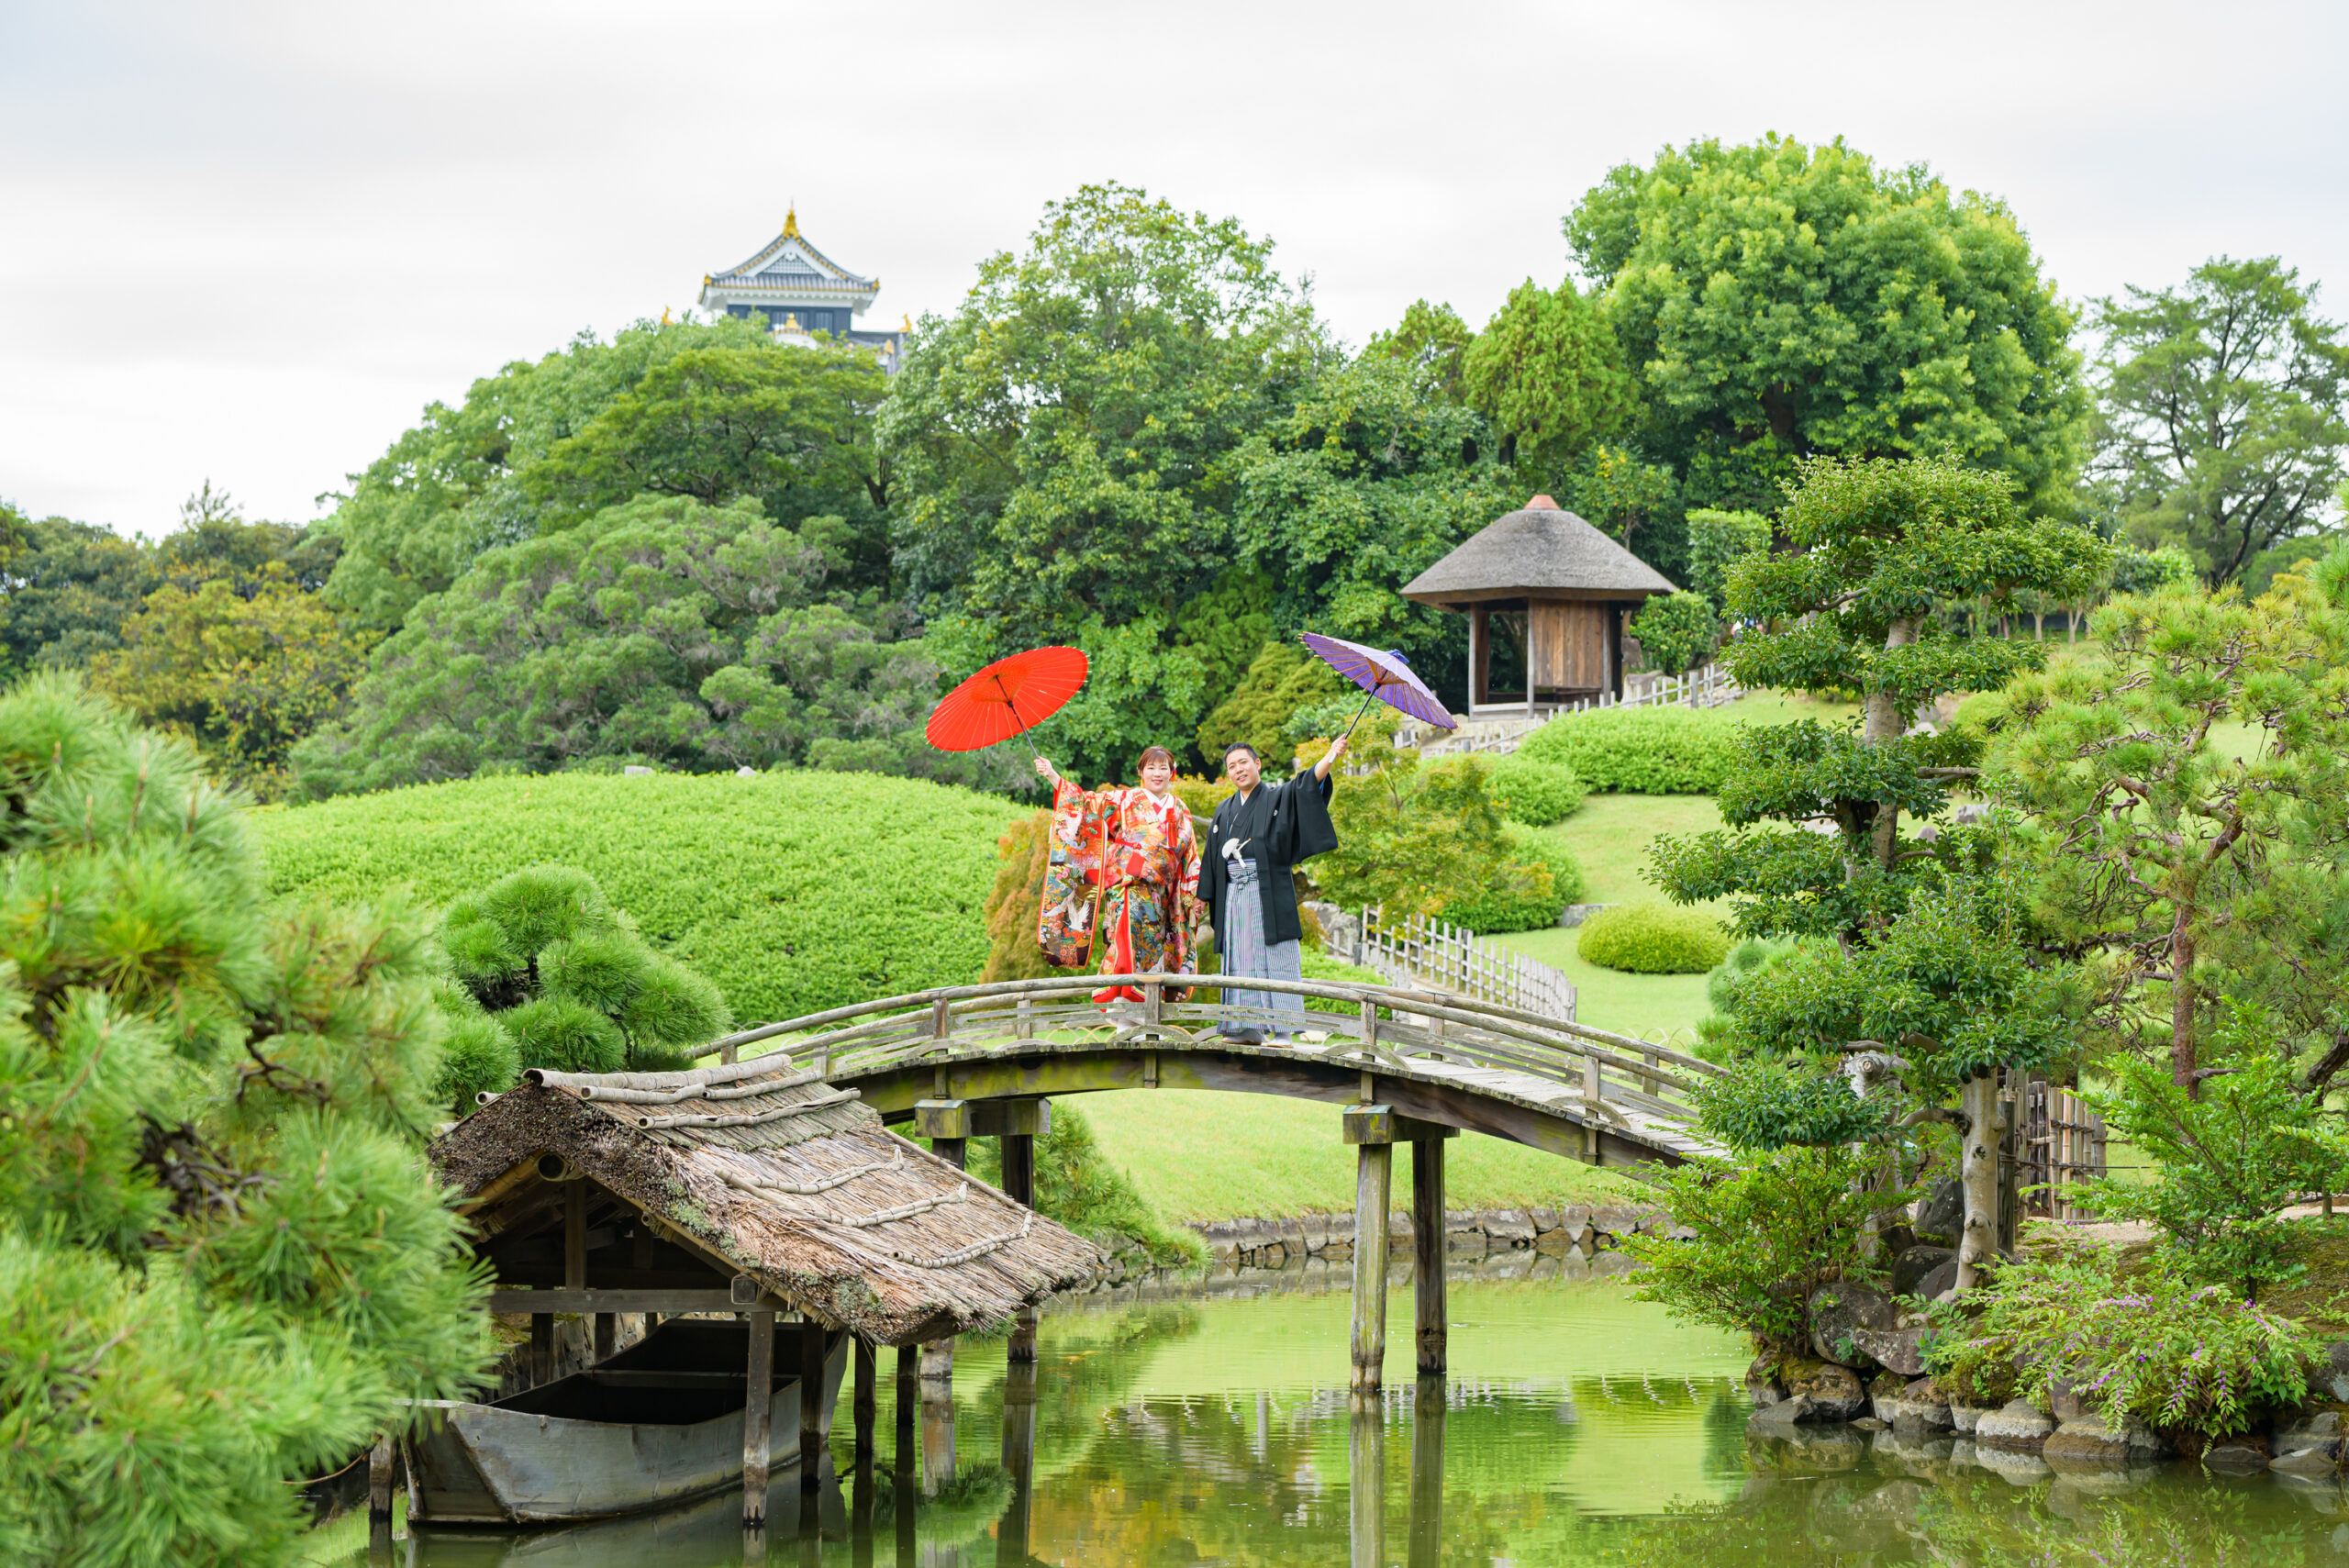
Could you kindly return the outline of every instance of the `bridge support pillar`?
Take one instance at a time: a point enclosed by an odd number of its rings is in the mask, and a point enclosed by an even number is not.
[[[1392,1145],[1364,1143],[1359,1147],[1351,1334],[1352,1373],[1350,1389],[1355,1408],[1376,1408],[1382,1384],[1386,1342],[1386,1273],[1388,1254]]]
[[[1448,1333],[1444,1273],[1443,1140],[1458,1136],[1456,1129],[1398,1114],[1389,1105],[1366,1104],[1347,1107],[1341,1119],[1344,1141],[1358,1147],[1352,1347],[1353,1403],[1375,1400],[1382,1385],[1386,1334],[1386,1265],[1389,1252],[1393,1145],[1405,1141],[1412,1146],[1418,1372],[1422,1375],[1444,1373]]]
[[[1444,1376],[1448,1370],[1448,1316],[1446,1270],[1445,1143],[1440,1137],[1412,1140],[1412,1226],[1414,1255],[1417,1373],[1421,1379]]]

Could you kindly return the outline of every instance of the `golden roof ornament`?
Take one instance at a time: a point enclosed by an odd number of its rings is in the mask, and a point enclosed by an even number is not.
[[[787,211],[786,218],[781,236],[785,239],[798,238],[799,233],[796,218],[796,203]]]

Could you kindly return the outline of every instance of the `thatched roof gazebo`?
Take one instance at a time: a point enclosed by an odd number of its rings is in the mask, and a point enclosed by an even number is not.
[[[433,1162],[455,1187],[503,1286],[493,1305],[504,1313],[786,1310],[877,1345],[911,1345],[997,1324],[1054,1292],[1089,1279],[1103,1260],[1097,1247],[883,1127],[879,1114],[781,1053],[684,1073],[576,1074],[533,1069],[517,1089],[494,1098],[431,1145]]]
[[[1622,691],[1622,621],[1650,596],[1676,592],[1674,584],[1588,522],[1544,495],[1535,495],[1523,509],[1505,515],[1476,533],[1403,587],[1406,598],[1469,615],[1471,632],[1469,717],[1556,707]]]

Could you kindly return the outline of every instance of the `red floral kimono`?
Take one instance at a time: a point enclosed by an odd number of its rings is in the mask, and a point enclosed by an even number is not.
[[[1101,973],[1188,973],[1192,961],[1191,933],[1202,854],[1187,807],[1171,793],[1162,801],[1139,786],[1084,792],[1063,780],[1056,791],[1038,938],[1046,961],[1062,968],[1082,967],[1096,957],[1096,936],[1107,934],[1097,956]],[[1097,1002],[1142,999],[1137,988],[1107,987],[1094,995]],[[1179,1000],[1188,992],[1168,991],[1167,1000]]]

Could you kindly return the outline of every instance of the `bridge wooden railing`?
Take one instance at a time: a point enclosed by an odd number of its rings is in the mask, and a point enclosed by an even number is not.
[[[785,1050],[836,1077],[973,1054],[1130,1044],[1156,1049],[1230,1049],[1219,1034],[1225,1027],[1295,1031],[1287,1052],[1372,1069],[1451,1062],[1503,1070],[1565,1085],[1599,1117],[1632,1109],[1658,1118],[1684,1116],[1690,1085],[1721,1069],[1666,1046],[1527,1010],[1437,991],[1347,982],[1251,980],[1248,989],[1304,996],[1308,1008],[1302,1019],[1224,1001],[1222,975],[1065,976],[941,987],[860,1003],[742,1030],[715,1042],[724,1061],[736,1061],[746,1046]],[[1138,988],[1144,1000],[1102,1005],[1090,1000],[1093,992],[1113,983]],[[1186,987],[1193,995],[1178,1002],[1165,993]]]

